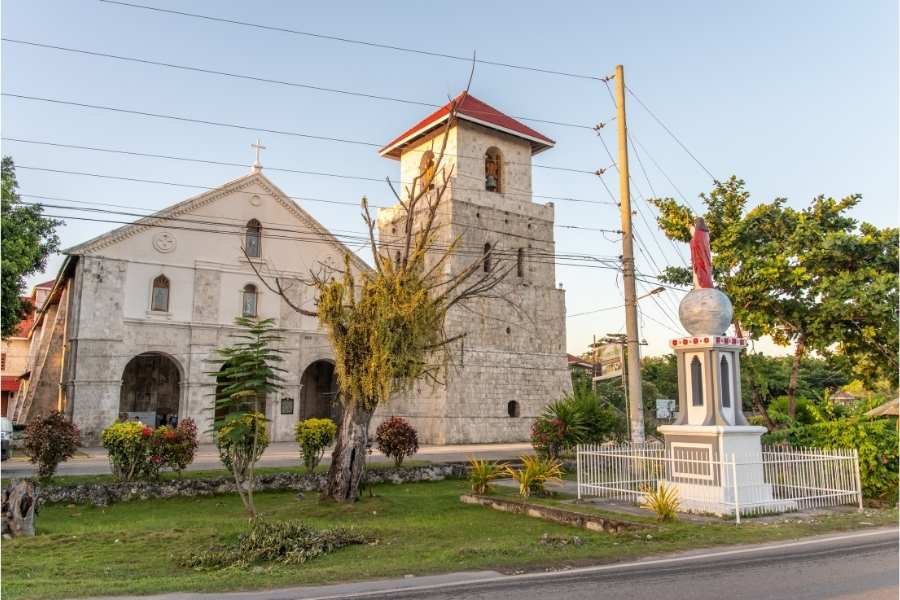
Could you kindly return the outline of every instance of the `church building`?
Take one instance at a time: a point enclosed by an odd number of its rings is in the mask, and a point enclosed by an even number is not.
[[[192,417],[201,433],[210,430],[215,384],[214,349],[233,342],[235,316],[273,318],[284,336],[284,388],[265,401],[273,441],[293,440],[296,421],[312,417],[340,418],[333,355],[328,337],[315,317],[303,316],[290,305],[315,311],[315,289],[305,284],[311,272],[343,267],[345,253],[351,255],[351,268],[360,272],[370,268],[263,174],[258,158],[249,174],[66,250],[66,260],[28,330],[28,362],[5,414],[19,424],[55,408],[66,412],[81,429],[86,444],[96,443],[102,430],[121,417],[156,425]],[[528,440],[533,419],[572,388],[565,353],[565,292],[555,284],[554,205],[532,202],[531,156],[553,147],[555,142],[469,95],[459,96],[457,122],[449,129],[443,171],[451,175],[440,213],[443,240],[460,239],[462,251],[447,263],[450,274],[477,260],[482,270],[507,269],[508,274],[493,295],[452,309],[446,322],[447,337],[457,336],[443,386],[422,382],[378,410],[371,427],[392,415],[405,417],[416,427],[422,444],[475,443]],[[418,174],[423,154],[437,149],[450,109],[445,105],[380,150],[382,156],[399,161],[402,181],[407,182]],[[403,212],[397,207],[378,211],[379,242],[384,246],[402,230]],[[257,273],[286,282],[290,303],[260,282]]]
[[[273,440],[291,440],[297,419],[338,416],[332,348],[316,317],[302,316],[260,282],[255,271],[289,282],[288,295],[294,305],[315,311],[314,291],[304,283],[312,272],[343,265],[344,253],[351,253],[353,269],[369,268],[310,215],[263,174],[258,162],[249,174],[65,251],[66,260],[31,329],[28,372],[6,414],[19,424],[52,409],[64,410],[75,421],[88,443],[96,442],[103,429],[122,416],[154,425],[191,417],[203,433],[210,428],[217,365],[210,363],[215,348],[234,342],[236,316],[272,318],[283,331],[284,388],[265,402]]]

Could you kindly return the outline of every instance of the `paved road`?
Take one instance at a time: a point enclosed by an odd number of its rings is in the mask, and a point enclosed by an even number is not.
[[[423,460],[433,462],[448,462],[465,461],[472,456],[496,460],[513,458],[532,451],[530,444],[524,443],[511,444],[452,445],[438,446],[423,446],[411,460]],[[80,455],[60,465],[57,471],[59,475],[103,474],[110,472],[106,451],[102,448],[84,448]],[[258,465],[264,467],[300,466],[298,446],[293,442],[278,442],[270,445],[266,450]],[[198,448],[194,461],[187,470],[203,470],[223,468],[214,445],[205,443]],[[23,477],[33,475],[34,468],[20,453],[2,464],[2,477]],[[375,451],[369,459],[375,462],[386,462],[387,458]],[[329,462],[330,452],[326,452],[325,464]]]
[[[545,573],[509,575],[488,571],[327,586],[224,594],[172,594],[142,597],[142,600],[305,600],[371,599],[410,600],[480,600],[484,599],[543,600],[562,598],[569,600],[627,599],[632,600],[821,600],[896,600],[898,596],[898,530],[888,528],[808,538],[798,541],[700,551],[624,563]]]

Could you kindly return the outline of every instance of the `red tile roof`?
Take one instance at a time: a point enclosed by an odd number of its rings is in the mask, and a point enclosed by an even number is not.
[[[14,392],[18,391],[20,385],[20,381],[18,376],[0,376],[0,391],[7,392]]]
[[[528,140],[531,144],[533,154],[549,148],[555,145],[554,141],[465,92],[461,92],[455,99],[458,118],[472,122]],[[450,111],[451,103],[448,103],[403,133],[379,151],[380,155],[398,159],[402,150],[407,144],[431,131],[444,122]]]
[[[55,279],[49,281],[38,284],[34,286],[34,289],[41,288],[48,289],[52,289],[56,281]]]

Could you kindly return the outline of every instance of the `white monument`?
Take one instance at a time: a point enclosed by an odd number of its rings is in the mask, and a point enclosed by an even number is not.
[[[791,502],[773,500],[772,485],[765,482],[760,438],[767,428],[749,425],[742,411],[740,369],[740,353],[747,346],[744,338],[725,335],[732,319],[732,306],[728,296],[712,287],[711,266],[708,232],[702,218],[698,218],[692,230],[691,251],[695,288],[684,297],[679,307],[679,318],[689,335],[669,341],[677,359],[678,391],[678,419],[671,425],[659,426],[658,431],[663,435],[670,468],[663,483],[678,490],[682,508],[732,515],[736,506],[770,506],[773,511],[790,510],[797,507]]]

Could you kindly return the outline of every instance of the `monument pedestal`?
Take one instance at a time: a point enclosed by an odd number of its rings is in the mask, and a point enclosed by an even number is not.
[[[677,490],[682,509],[724,515],[733,515],[736,507],[763,507],[763,511],[780,512],[798,509],[795,502],[774,499],[772,485],[766,482],[760,437],[767,430],[763,427],[747,426],[670,425],[657,428],[665,439],[666,473],[661,480],[662,484]]]

